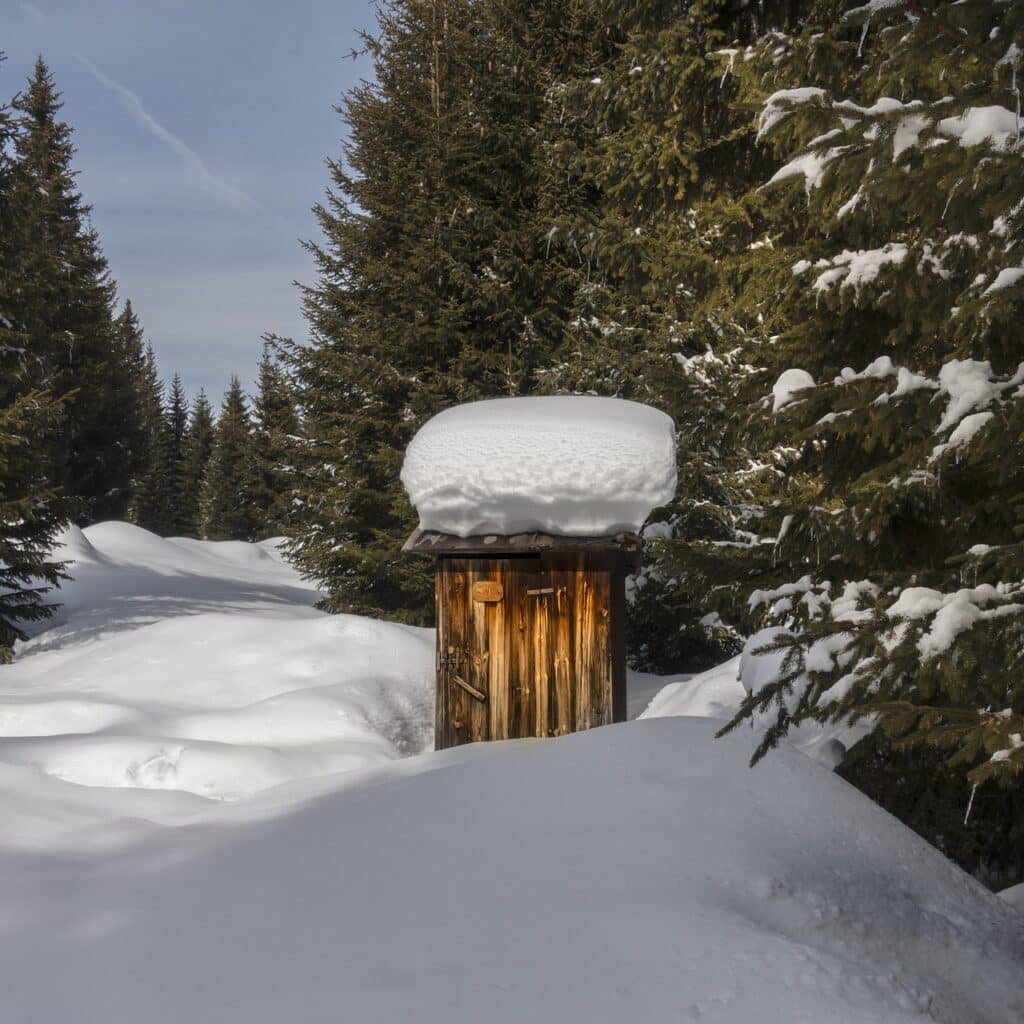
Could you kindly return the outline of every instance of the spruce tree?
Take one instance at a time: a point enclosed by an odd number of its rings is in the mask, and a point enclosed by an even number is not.
[[[332,161],[330,199],[316,211],[325,241],[312,247],[320,282],[304,293],[313,344],[291,349],[291,360],[305,436],[289,460],[296,472],[292,557],[330,592],[327,606],[424,622],[432,615],[432,583],[424,567],[400,555],[400,547],[417,521],[397,479],[405,447],[419,425],[443,407],[476,398],[536,391],[538,371],[562,342],[570,312],[568,286],[557,259],[549,259],[548,220],[539,216],[540,168],[550,157],[540,128],[546,122],[548,89],[567,63],[584,67],[587,32],[599,35],[590,4],[404,0],[381,7],[379,33],[365,42],[375,62],[376,81],[350,92],[341,109],[351,140],[342,158]]]
[[[183,446],[181,485],[182,535],[196,537],[202,536],[202,515],[201,502],[206,471],[214,443],[214,425],[212,408],[204,392],[201,388],[192,406]]]
[[[114,287],[96,235],[89,222],[89,209],[76,187],[70,126],[57,118],[62,104],[50,73],[40,57],[25,92],[13,100],[16,114],[11,182],[23,230],[21,238],[24,277],[19,302],[26,352],[26,367],[39,385],[64,402],[64,425],[53,441],[54,485],[77,502],[77,519],[84,523],[124,512],[131,469],[123,447],[118,365],[113,326]]]
[[[34,369],[27,348],[29,338],[22,306],[26,282],[24,221],[14,186],[9,144],[14,127],[8,110],[0,106],[0,237],[5,242],[0,247],[0,664],[10,661],[14,642],[25,637],[23,625],[47,617],[54,609],[45,596],[62,578],[62,565],[51,556],[55,541],[68,516],[67,508],[50,484],[50,455],[61,416],[60,402],[45,391],[34,389]]]
[[[169,536],[176,532],[174,504],[174,480],[172,468],[172,439],[170,425],[165,405],[164,386],[160,378],[152,346],[147,344],[141,386],[144,442],[139,465],[139,473],[133,485],[133,495],[130,517],[135,524],[160,536]]]
[[[253,409],[254,415],[253,451],[255,486],[253,498],[261,523],[259,536],[263,538],[281,536],[287,532],[292,501],[293,475],[289,466],[290,451],[294,449],[299,436],[299,425],[292,386],[285,369],[275,357],[269,344],[264,346],[258,374],[258,390]]]
[[[233,377],[225,396],[215,429],[213,445],[205,475],[201,505],[203,514],[203,537],[212,540],[254,540],[262,526],[255,499],[256,481],[254,472],[252,426],[244,394],[237,378]]]
[[[127,464],[129,483],[119,507],[113,513],[115,518],[129,518],[134,504],[134,489],[144,473],[149,457],[151,424],[149,420],[151,398],[146,346],[141,325],[129,299],[114,320],[114,341],[115,361],[112,371],[117,410],[115,414],[120,417],[120,437],[118,443]]]
[[[1005,823],[1020,819],[1021,701],[1021,458],[1021,357],[1021,150],[1016,118],[1021,7],[980,2],[919,8],[873,5],[838,12],[834,4],[815,4],[791,27],[780,23],[764,38],[735,36],[711,50],[737,122],[729,139],[738,170],[732,206],[694,204],[686,214],[708,259],[678,278],[692,303],[673,330],[682,339],[716,301],[706,353],[678,349],[678,371],[711,399],[677,415],[687,443],[712,438],[706,478],[720,497],[700,504],[693,523],[658,543],[653,572],[704,597],[708,621],[750,636],[745,680],[754,690],[732,725],[752,718],[763,727],[761,754],[801,720],[858,716],[882,726],[848,755],[842,773],[969,868],[1009,883],[1020,877],[1019,833]],[[679,51],[652,52],[644,46],[631,77],[641,82],[651,67],[666,77]],[[670,398],[675,387],[669,362],[651,368],[652,384]],[[637,153],[656,105],[635,123]],[[986,786],[972,803],[972,787],[999,779],[1005,789]],[[670,265],[671,249],[644,258]]]
[[[759,118],[760,132],[786,162],[770,179],[787,245],[775,274],[792,322],[765,364],[777,395],[758,417],[767,446],[788,446],[765,525],[776,532],[770,551],[742,558],[744,571],[762,579],[761,594],[748,600],[750,624],[776,626],[773,645],[786,654],[777,680],[752,694],[741,714],[769,714],[762,752],[801,719],[873,714],[903,744],[926,743],[942,749],[978,783],[994,777],[1008,781],[1024,767],[1024,685],[1019,669],[1024,652],[1022,461],[1006,454],[1021,451],[1024,421],[1024,268],[1024,174],[1014,105],[1024,8],[981,1],[972,5],[944,4],[908,21],[903,8],[853,10],[821,36],[811,27],[744,63],[757,90],[771,89]],[[782,370],[804,370],[800,389],[786,388]]]
[[[189,418],[188,407],[180,375],[175,373],[172,380],[166,411],[167,453],[167,486],[172,527],[171,532],[176,535],[185,535],[190,531],[192,519],[186,507],[184,493],[184,470],[185,447]]]
[[[613,54],[596,71],[562,83],[552,96],[549,116],[562,125],[563,139],[547,168],[551,250],[564,251],[567,267],[576,259],[571,344],[543,376],[548,389],[608,393],[655,404],[674,416],[680,436],[678,499],[649,525],[645,564],[630,593],[629,654],[637,666],[660,671],[692,670],[722,659],[737,648],[740,634],[706,609],[706,595],[714,584],[696,563],[681,566],[671,555],[673,538],[704,539],[715,544],[742,542],[750,501],[731,483],[726,469],[745,470],[749,463],[742,433],[725,436],[738,391],[751,370],[741,353],[771,337],[774,319],[743,296],[760,277],[766,226],[757,189],[775,164],[757,144],[749,112],[738,103],[738,83],[728,68],[740,48],[800,17],[800,4],[765,5],[756,10],[712,2],[650,4],[625,1],[608,4],[603,14],[616,43]]]

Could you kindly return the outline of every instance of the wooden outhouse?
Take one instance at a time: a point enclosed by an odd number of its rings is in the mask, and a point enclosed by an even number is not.
[[[402,550],[436,558],[437,661],[436,748],[441,749],[473,741],[555,736],[625,720],[625,576],[636,569],[642,541],[634,532],[598,537],[573,537],[536,533],[460,537],[428,530],[416,530]]]

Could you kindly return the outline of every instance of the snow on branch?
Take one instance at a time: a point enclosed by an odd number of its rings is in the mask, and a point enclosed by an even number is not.
[[[793,266],[793,275],[800,275],[813,268],[820,271],[812,287],[815,292],[819,294],[829,291],[838,284],[841,291],[852,287],[856,293],[865,285],[875,281],[883,267],[902,264],[908,255],[908,247],[903,243],[891,242],[880,248],[867,250],[846,250],[832,257],[820,259],[813,263],[804,259]]]

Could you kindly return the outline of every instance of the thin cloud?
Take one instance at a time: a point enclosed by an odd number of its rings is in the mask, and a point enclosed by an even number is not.
[[[136,121],[172,151],[206,192],[218,200],[237,210],[249,212],[262,209],[258,202],[213,174],[199,155],[181,139],[167,129],[148,113],[137,95],[105,74],[90,61],[75,51],[74,56],[99,82],[119,95]]]
[[[214,198],[236,210],[250,212],[263,209],[256,200],[219,178],[208,168],[202,158],[181,139],[163,126],[145,110],[140,98],[131,90],[110,78],[88,59],[76,51],[72,51],[73,55],[97,81],[119,95],[137,122],[172,151],[203,189]],[[45,13],[26,0],[19,0],[19,6],[27,15],[40,24],[48,22]]]
[[[31,4],[22,0],[19,3],[20,8],[33,19],[39,23],[45,22],[45,17],[42,12]]]

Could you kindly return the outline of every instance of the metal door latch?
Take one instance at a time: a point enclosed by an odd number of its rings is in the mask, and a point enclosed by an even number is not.
[[[462,659],[461,651],[450,647],[446,653],[439,653],[438,658],[438,667],[442,669],[450,670],[458,668],[461,663]]]

